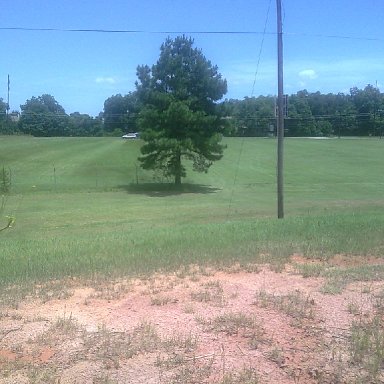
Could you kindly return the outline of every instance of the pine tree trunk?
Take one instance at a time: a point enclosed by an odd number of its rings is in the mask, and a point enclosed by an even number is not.
[[[175,185],[176,187],[180,187],[181,185],[181,176],[180,174],[176,174],[175,177]]]
[[[176,164],[175,165],[175,185],[177,188],[181,186],[181,173],[182,169],[181,164],[181,154],[179,150],[176,154],[175,159]]]

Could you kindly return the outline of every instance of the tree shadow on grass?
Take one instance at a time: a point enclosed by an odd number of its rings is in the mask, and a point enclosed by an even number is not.
[[[135,184],[118,186],[131,194],[140,194],[147,195],[151,197],[165,197],[175,195],[179,195],[191,193],[192,194],[208,194],[215,193],[221,189],[213,187],[207,185],[199,184],[193,184],[185,183],[180,186],[176,186],[172,183],[146,183],[142,184]]]

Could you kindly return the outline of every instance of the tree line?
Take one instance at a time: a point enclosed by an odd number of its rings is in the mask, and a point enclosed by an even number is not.
[[[37,97],[33,97],[20,106],[21,112],[13,111],[7,114],[7,105],[0,97],[0,134],[24,134],[39,137],[68,136],[103,136],[103,120],[101,114],[95,118],[88,115],[77,112],[68,115],[60,104],[55,99],[53,95],[46,94]]]
[[[126,132],[138,132],[138,117],[145,106],[137,91],[123,95],[113,95],[104,101],[104,109],[96,118],[78,112],[66,114],[64,108],[49,94],[33,97],[21,105],[21,113],[14,112],[7,114],[7,105],[0,97],[0,134],[25,134],[36,136],[119,136]],[[325,94],[318,92],[311,93],[306,90],[302,90],[287,97],[285,125],[285,136],[380,136],[384,135],[384,94],[372,85],[368,85],[363,89],[351,88],[349,93]],[[225,121],[226,128],[223,132],[225,136],[235,136],[258,137],[275,135],[276,126],[276,98],[272,96],[258,96],[241,99],[226,99],[215,104],[216,113]]]
[[[295,94],[288,95],[286,99],[285,135],[294,137],[309,136],[382,136],[384,132],[384,94],[380,92],[378,88],[368,84],[364,89],[351,88],[349,94],[341,93],[335,94],[331,93],[323,94],[319,92],[311,93],[306,90],[299,91]],[[276,96],[259,96],[257,97],[246,97],[242,100],[234,99],[228,99],[216,104],[216,112],[225,122],[226,127],[223,135],[230,136],[263,137],[276,134]],[[138,130],[137,118],[142,107],[136,93],[132,92],[126,95],[114,95],[106,100],[104,106],[104,130],[110,134],[126,131],[134,132]]]

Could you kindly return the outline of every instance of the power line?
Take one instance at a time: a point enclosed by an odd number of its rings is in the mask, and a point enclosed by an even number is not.
[[[265,34],[265,32],[257,31],[206,31],[202,30],[192,31],[167,31],[135,30],[129,30],[121,29],[117,30],[105,29],[72,29],[50,28],[43,28],[21,27],[0,27],[0,30],[21,31],[53,32],[68,32],[101,33],[110,33],[133,34],[239,34],[246,35]],[[267,33],[272,35],[275,33]]]
[[[357,36],[339,35],[334,35],[318,34],[314,34],[291,32],[284,32],[285,37],[286,36],[295,36],[314,37],[318,38],[339,39],[357,40],[368,41],[374,41],[383,42],[384,38],[368,37]]]
[[[224,35],[226,34],[231,35],[276,35],[276,32],[258,31],[223,30],[217,30],[213,31],[201,30],[179,31],[175,30],[140,30],[118,29],[98,29],[86,28],[76,29],[54,28],[24,27],[0,27],[0,31],[25,31],[48,32],[84,33],[100,33],[123,34],[168,34],[172,35],[175,34],[198,34],[215,35],[213,34]],[[299,36],[334,39],[344,39],[368,41],[374,41],[383,42],[384,38],[359,36],[339,35],[316,34],[297,32],[288,32],[284,31],[284,36]]]
[[[268,22],[271,5],[272,0],[270,0],[269,3],[267,11],[267,13],[264,26],[263,35],[260,47],[257,64],[255,74],[254,80],[252,88],[251,96],[253,96],[257,77],[259,69],[262,51],[263,51],[263,47],[266,33],[267,24]]]

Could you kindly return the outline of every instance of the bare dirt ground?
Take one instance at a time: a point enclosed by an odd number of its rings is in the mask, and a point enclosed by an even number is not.
[[[191,267],[173,274],[160,274],[142,279],[122,280],[111,282],[100,281],[92,284],[75,280],[53,283],[36,288],[34,294],[17,303],[0,308],[0,384],[49,383],[155,383],[159,384],[178,383],[345,383],[384,382],[381,370],[371,381],[364,381],[364,370],[351,351],[351,330],[352,324],[372,317],[375,307],[375,293],[384,290],[384,282],[355,282],[347,286],[340,294],[322,294],[324,278],[305,278],[298,274],[294,266],[311,262],[297,255],[277,272],[267,265],[242,267],[236,266],[220,271],[204,268]],[[346,257],[334,257],[332,263],[342,265],[349,262]]]

